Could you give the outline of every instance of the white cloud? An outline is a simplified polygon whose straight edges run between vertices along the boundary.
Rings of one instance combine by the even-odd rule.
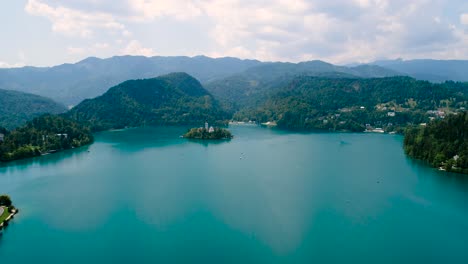
[[[29,14],[33,15],[45,17],[52,22],[52,31],[69,36],[91,37],[96,29],[102,29],[112,31],[117,31],[123,34],[127,31],[124,25],[116,20],[113,15],[101,12],[86,12],[61,6],[54,7],[45,3],[40,0],[28,0],[24,10]]]
[[[26,65],[22,62],[19,62],[11,64],[9,63],[0,61],[0,68],[16,68],[25,66]]]
[[[99,49],[106,49],[110,47],[108,43],[96,43],[95,45],[94,43],[94,48]]]
[[[371,6],[371,1],[369,0],[353,0],[353,2],[357,4],[359,7],[366,8]]]
[[[113,46],[112,48],[108,43],[103,43],[99,42],[83,47],[68,46],[66,50],[69,55],[73,58],[80,58],[86,56],[98,56],[99,53],[109,51],[107,50],[112,50]]]
[[[23,50],[19,50],[17,53],[18,61],[14,63],[9,63],[4,61],[0,61],[0,68],[16,68],[25,66],[27,60],[25,52]]]
[[[73,47],[71,46],[67,48],[67,52],[72,55],[81,55],[85,53],[87,49],[79,47]]]
[[[198,6],[197,1],[168,0],[160,0],[156,1],[146,0],[129,0],[128,3],[133,10],[137,14],[131,18],[138,21],[140,20],[153,19],[164,16],[171,17],[180,20],[187,20],[194,17],[200,16],[202,12],[201,8]]]
[[[138,40],[131,40],[126,47],[121,50],[121,54],[124,55],[137,55],[148,56],[152,56],[156,55],[156,54],[153,49],[144,47],[141,44]]]
[[[465,14],[460,15],[460,23],[464,25],[468,25],[468,13],[463,13]]]
[[[468,58],[468,51],[463,47],[468,46],[466,30],[458,28],[468,24],[468,12],[459,16],[460,24],[453,21],[453,17],[458,17],[459,13],[452,17],[443,12],[448,5],[462,5],[463,1],[456,0],[449,2],[445,0],[413,0],[409,2],[404,0],[329,0],[325,1],[313,0],[132,0],[114,1],[110,0],[29,0],[25,8],[28,13],[45,17],[51,21],[53,30],[71,36],[80,36],[89,38],[96,42],[117,42],[121,54],[154,55],[153,49],[142,46],[140,42],[147,26],[148,31],[163,24],[173,26],[174,34],[165,35],[161,45],[170,50],[170,45],[176,41],[175,35],[184,35],[183,29],[186,24],[203,21],[203,28],[199,28],[199,34],[212,40],[201,46],[208,47],[201,51],[189,45],[182,50],[169,51],[170,53],[183,55],[204,53],[215,56],[235,56],[265,60],[276,60],[297,61],[311,59],[321,59],[336,63],[343,63],[355,61],[370,61],[378,58],[393,57],[418,58],[424,57],[441,58]],[[134,27],[140,27],[138,31],[130,30]],[[122,48],[123,42],[128,44]]]

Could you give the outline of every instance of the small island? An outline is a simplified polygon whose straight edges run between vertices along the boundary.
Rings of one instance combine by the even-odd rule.
[[[18,211],[13,205],[12,202],[11,198],[7,195],[0,195],[0,232],[6,225],[7,227],[8,223]]]
[[[230,139],[233,137],[230,131],[226,129],[217,127],[215,129],[213,126],[209,127],[207,122],[206,124],[205,122],[205,127],[195,128],[190,129],[187,133],[182,136],[185,138],[194,139],[211,140]]]

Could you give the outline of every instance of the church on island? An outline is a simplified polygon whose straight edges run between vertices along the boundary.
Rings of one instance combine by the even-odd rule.
[[[205,122],[205,126],[204,127],[194,128],[190,129],[187,133],[183,135],[184,138],[199,139],[230,139],[232,138],[232,134],[226,129],[217,127],[209,126],[208,122]]]
[[[214,131],[214,130],[213,126],[210,126],[210,128],[208,122],[205,122],[205,127],[206,131],[210,132],[208,133],[213,133]]]

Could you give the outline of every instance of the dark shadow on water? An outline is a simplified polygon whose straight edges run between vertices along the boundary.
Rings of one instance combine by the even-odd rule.
[[[204,146],[222,144],[230,141],[228,140],[199,140],[182,138],[182,135],[187,132],[190,128],[186,127],[170,126],[166,126],[164,127],[144,127],[132,129],[108,131],[99,133],[96,134],[96,142],[108,144],[111,144],[113,148],[126,152],[137,152],[143,149],[156,148],[171,146],[175,146],[192,143],[200,144]]]
[[[407,163],[412,167],[416,169],[418,177],[430,177],[442,185],[454,187],[462,190],[468,194],[468,175],[465,174],[441,171],[433,167],[428,163],[424,161],[414,159],[410,157],[406,156]]]
[[[65,159],[68,159],[72,157],[78,157],[84,155],[89,152],[89,149],[91,145],[87,145],[79,148],[71,149],[66,150],[51,154],[47,155],[30,158],[24,159],[8,162],[0,162],[0,174],[4,170],[13,167],[17,170],[23,170],[27,169],[32,166],[53,165],[61,162]]]
[[[100,143],[111,144],[113,148],[127,152],[134,152],[141,151],[142,149],[162,147],[173,145],[178,145],[184,143],[184,140],[180,136],[188,129],[185,127],[142,127],[138,128],[108,131],[97,133],[95,134],[96,142]]]
[[[212,140],[194,139],[185,139],[187,142],[192,143],[196,143],[202,145],[206,147],[210,145],[220,145],[222,144],[232,142],[230,141],[234,139],[226,139]]]

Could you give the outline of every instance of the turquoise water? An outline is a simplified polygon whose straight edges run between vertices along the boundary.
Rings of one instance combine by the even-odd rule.
[[[406,158],[402,150],[402,137],[394,135],[360,134],[302,134],[288,133],[257,127],[238,126],[230,128],[236,138],[229,142],[213,143],[186,140],[178,137],[186,130],[182,128],[145,128],[97,134],[96,143],[88,147],[10,164],[0,167],[0,193],[9,193],[21,211],[0,238],[0,263],[335,263],[468,263],[468,181],[459,175],[440,172]]]

